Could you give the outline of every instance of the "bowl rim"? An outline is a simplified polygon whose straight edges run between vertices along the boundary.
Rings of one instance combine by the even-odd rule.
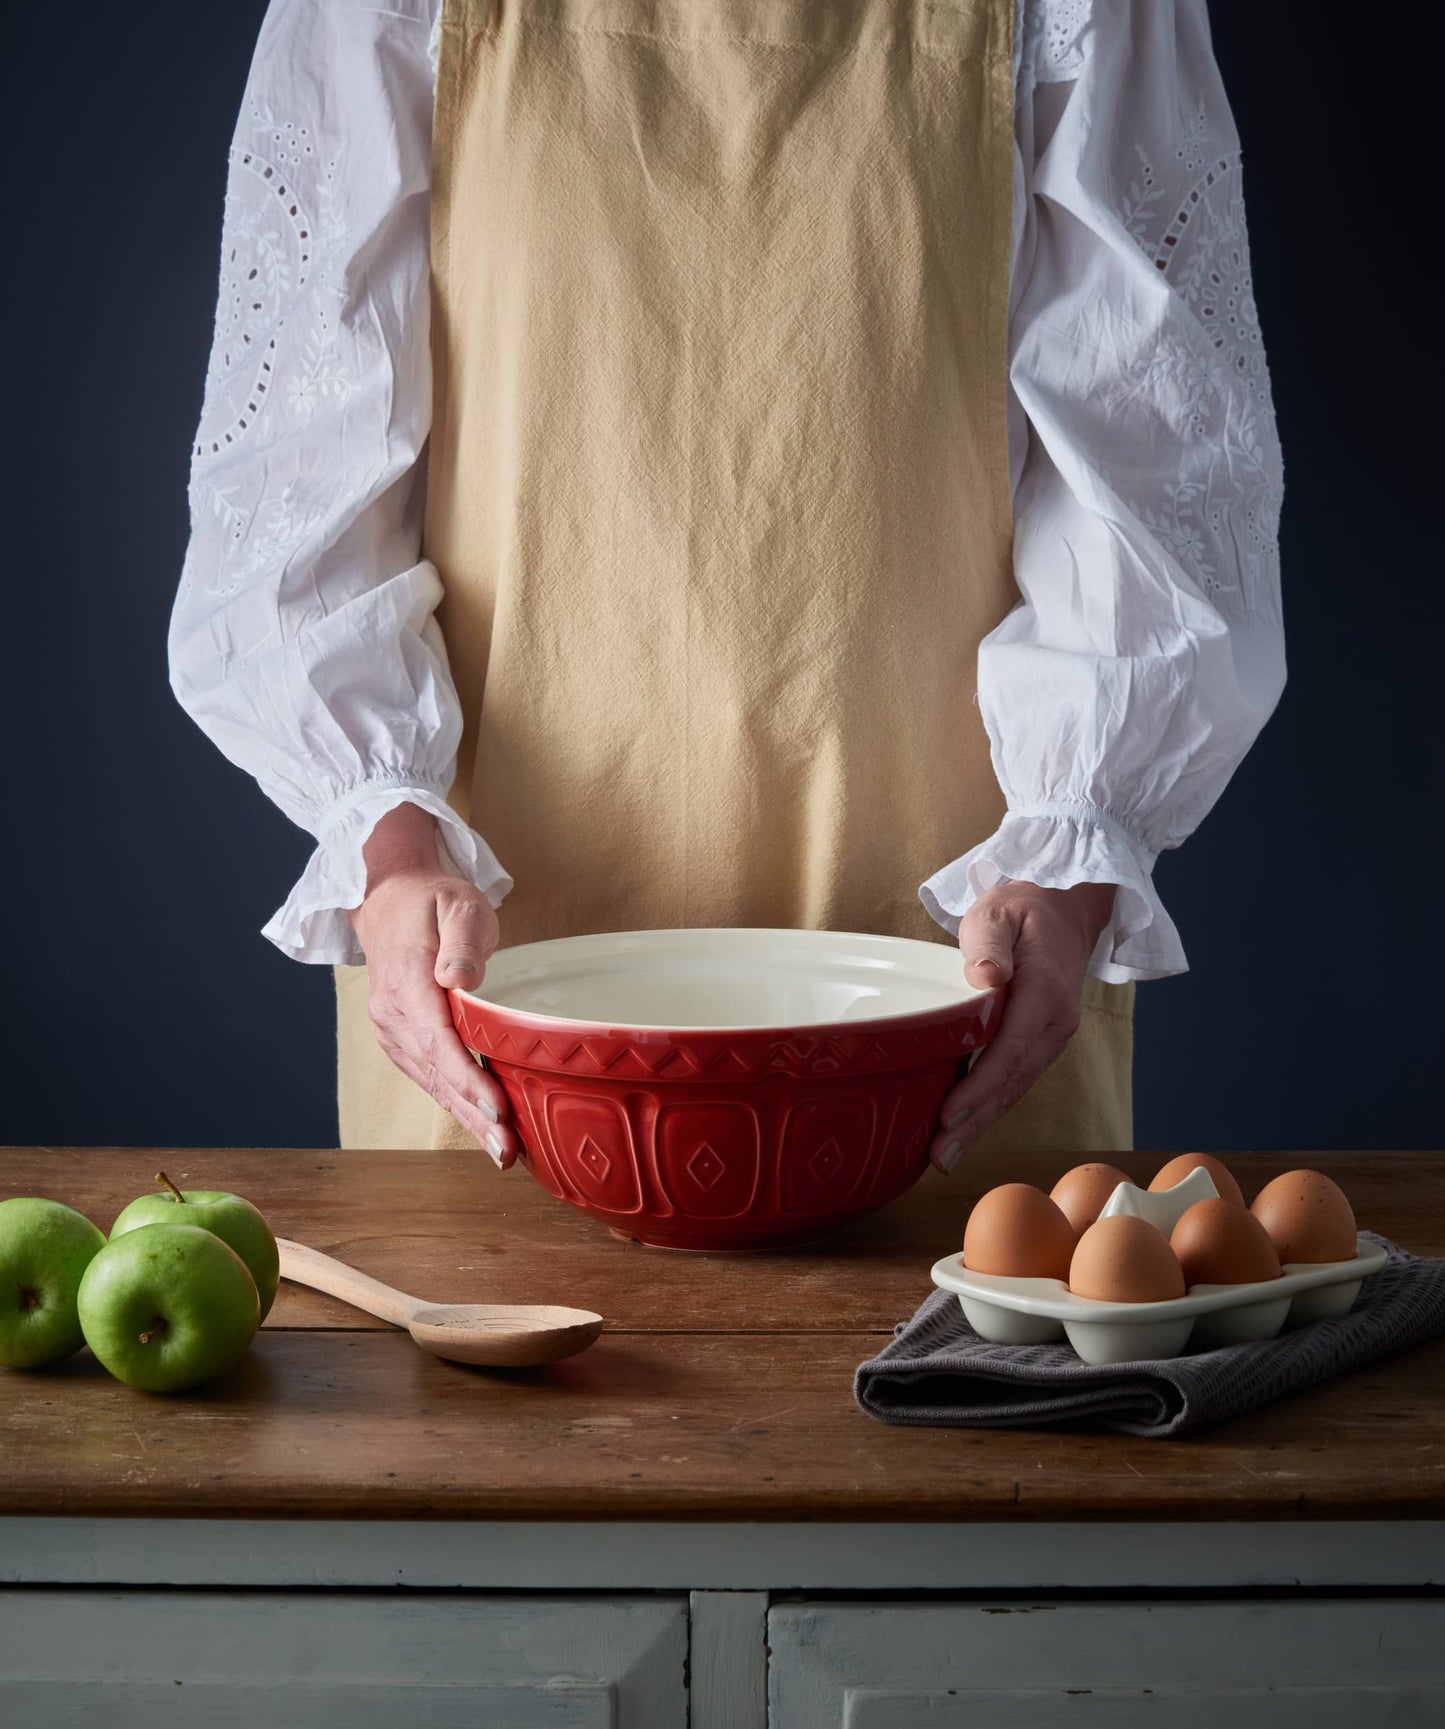
[[[817,1020],[782,1024],[728,1023],[674,1025],[594,1019],[519,1008],[485,996],[486,977],[479,992],[459,986],[446,987],[449,995],[517,1026],[536,1031],[580,1030],[596,1034],[651,1035],[652,1039],[689,1039],[703,1034],[770,1038],[822,1037],[831,1038],[909,1029],[955,1018],[963,1011],[977,1012],[1008,989],[1007,984],[990,987],[972,987],[962,976],[962,958],[955,942],[951,951],[959,956],[961,994],[957,1000],[918,1009],[848,1021]],[[541,939],[495,950],[492,957],[548,947],[599,944],[623,938],[736,935],[808,940],[831,938],[926,950],[946,950],[945,943],[888,934],[801,927],[704,926],[700,927],[651,927],[633,930],[590,932],[566,937]]]

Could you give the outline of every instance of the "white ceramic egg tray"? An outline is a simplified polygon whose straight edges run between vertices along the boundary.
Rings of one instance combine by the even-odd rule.
[[[1272,1338],[1287,1328],[1342,1315],[1352,1307],[1364,1278],[1387,1264],[1386,1250],[1358,1236],[1354,1259],[1327,1263],[1285,1263],[1279,1278],[1240,1284],[1192,1286],[1181,1298],[1136,1303],[1097,1301],[1074,1296],[1063,1281],[1050,1278],[1021,1278],[970,1272],[959,1253],[944,1257],[930,1270],[934,1285],[956,1294],[969,1325],[986,1341],[1030,1346],[1065,1339],[1086,1364],[1107,1364],[1176,1357],[1187,1349],[1205,1349]],[[1187,1205],[1218,1194],[1205,1170],[1196,1168],[1181,1184],[1156,1194],[1120,1183],[1100,1217],[1124,1213],[1148,1219],[1168,1235]]]

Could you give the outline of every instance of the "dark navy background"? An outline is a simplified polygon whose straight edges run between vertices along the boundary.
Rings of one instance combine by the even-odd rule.
[[[1,685],[7,707],[3,905],[6,941],[0,1141],[23,1143],[330,1145],[336,1141],[331,973],[288,961],[257,933],[301,871],[313,843],[215,750],[174,701],[166,681],[165,632],[187,538],[186,471],[210,345],[227,151],[264,5],[149,2],[17,8],[7,21],[3,97],[6,364],[10,491]],[[1441,1071],[1441,534],[1436,513],[1440,342],[1427,145],[1416,98],[1368,52],[1352,55],[1354,7],[1317,5],[1302,28],[1296,8],[1214,0],[1214,39],[1242,137],[1254,278],[1287,461],[1283,543],[1290,681],[1279,711],[1201,832],[1157,868],[1193,970],[1138,990],[1137,1139],[1141,1148],[1439,1147],[1445,1134],[1435,1078]]]

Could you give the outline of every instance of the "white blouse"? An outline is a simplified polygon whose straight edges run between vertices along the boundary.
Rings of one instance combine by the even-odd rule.
[[[1213,805],[1279,698],[1285,677],[1277,536],[1284,473],[1250,275],[1238,136],[1211,47],[1205,0],[1021,0],[1017,38],[1009,404],[1018,604],[979,649],[979,705],[1008,812],[998,831],[919,885],[923,906],[950,933],[979,891],[1015,878],[1057,888],[1088,881],[1119,884],[1115,912],[1089,963],[1094,976],[1113,983],[1185,971],[1181,940],[1151,881],[1156,855],[1183,842]],[[215,335],[190,473],[191,536],[169,629],[170,681],[177,698],[217,746],[319,844],[264,936],[303,962],[361,964],[364,958],[343,911],[364,898],[363,843],[381,814],[405,801],[433,812],[455,865],[498,907],[513,884],[501,860],[446,804],[462,722],[435,610],[443,590],[436,567],[420,557],[423,455],[430,415],[428,242],[430,134],[441,0],[270,0],[229,155]]]

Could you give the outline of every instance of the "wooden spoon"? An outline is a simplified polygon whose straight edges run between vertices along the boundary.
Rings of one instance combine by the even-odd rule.
[[[282,1277],[327,1293],[376,1317],[408,1329],[418,1346],[444,1359],[481,1366],[514,1367],[551,1362],[582,1351],[594,1342],[603,1328],[603,1317],[590,1311],[550,1305],[432,1304],[394,1289],[318,1251],[292,1241],[277,1238]]]

